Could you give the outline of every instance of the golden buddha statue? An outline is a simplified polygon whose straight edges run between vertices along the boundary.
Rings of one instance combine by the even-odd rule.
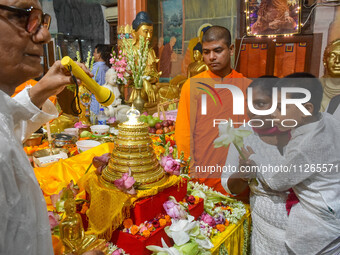
[[[197,37],[190,39],[187,50],[186,50],[184,58],[182,64],[182,73],[184,74],[188,73],[187,72],[188,65],[194,61],[193,50],[196,45],[202,43],[202,38],[205,31],[209,29],[212,25],[213,24],[208,23],[204,23],[206,24],[201,25],[197,32]]]
[[[178,93],[178,97],[179,97],[181,89],[186,80],[200,73],[209,69],[207,65],[204,63],[202,53],[202,47],[201,43],[197,43],[193,50],[194,60],[194,62],[193,62],[188,65],[187,72],[187,77],[186,77],[182,75],[178,75],[171,80],[170,81],[170,86],[177,88],[176,92]],[[161,90],[162,89],[158,90],[161,91]]]
[[[157,63],[159,62],[153,49],[150,49],[146,66],[143,76],[148,77],[148,78],[143,79],[143,87],[141,93],[141,95],[145,102],[145,107],[151,107],[156,105],[158,100],[156,83],[158,82],[161,73],[157,72]],[[133,30],[132,34],[134,39],[134,44],[133,44],[135,53],[139,48],[139,37],[142,36],[148,41],[150,42],[153,34],[153,24],[149,16],[146,12],[139,12],[136,17],[132,24]],[[138,94],[134,88],[127,103],[132,103]]]
[[[188,72],[187,77],[190,78],[197,75],[198,74],[209,69],[207,65],[204,63],[202,53],[202,48],[201,44],[197,44],[194,48],[193,50],[194,60],[195,61],[188,65]]]
[[[92,235],[85,235],[85,234],[81,217],[76,211],[76,204],[74,198],[70,198],[65,201],[65,209],[66,215],[59,225],[60,229],[60,237],[65,247],[65,251],[64,254],[68,254],[71,253],[75,255],[81,254],[90,249],[93,248],[93,245],[97,240],[96,236]]]
[[[323,62],[325,69],[325,74],[321,79],[323,86],[324,91],[321,106],[321,111],[325,111],[331,99],[335,96],[340,94],[340,39],[337,39],[329,44],[326,48],[324,52]]]
[[[81,83],[79,86],[79,90],[78,94],[79,98],[79,107],[78,105],[76,106],[78,111],[80,112],[79,117],[79,121],[80,121],[85,125],[91,125],[89,118],[90,115],[89,106],[90,108],[91,98],[92,93]],[[77,91],[74,92],[77,93]]]

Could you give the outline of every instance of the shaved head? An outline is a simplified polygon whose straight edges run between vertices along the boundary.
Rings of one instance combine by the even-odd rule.
[[[231,45],[231,36],[230,32],[227,28],[220,26],[212,26],[203,34],[202,43],[207,42],[218,41],[223,40],[228,47]]]

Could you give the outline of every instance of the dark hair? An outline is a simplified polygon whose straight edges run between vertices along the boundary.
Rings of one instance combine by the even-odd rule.
[[[251,84],[247,87],[253,88],[257,88],[261,89],[261,91],[270,97],[272,96],[272,88],[275,87],[276,87],[276,83],[278,82],[279,78],[275,76],[269,75],[264,75],[253,80]]]
[[[202,39],[202,42],[209,42],[223,40],[228,47],[230,47],[231,43],[231,36],[230,32],[227,28],[220,26],[212,26],[204,32]]]
[[[202,55],[202,44],[201,43],[197,43],[195,47],[194,46],[193,51],[194,51],[198,50]]]
[[[96,50],[97,48],[97,53],[100,53],[101,55],[101,57],[105,62],[108,67],[110,64],[109,59],[110,61],[111,48],[113,48],[109,45],[103,44],[97,44],[95,47]]]
[[[148,14],[148,13],[147,13],[143,11],[137,13],[136,17],[133,21],[132,24],[132,28],[136,31],[138,30],[140,26],[145,25],[153,25],[153,23]]]
[[[295,87],[307,89],[311,94],[311,98],[308,102],[312,104],[314,106],[313,115],[315,115],[320,111],[323,94],[323,88],[321,83],[320,80],[313,75],[309,73],[303,72],[297,72],[284,77],[277,83],[277,85],[279,89],[283,87]],[[299,93],[290,93],[291,98],[303,98],[304,96],[303,94]]]

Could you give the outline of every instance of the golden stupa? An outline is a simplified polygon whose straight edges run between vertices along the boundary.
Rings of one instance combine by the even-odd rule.
[[[128,121],[125,122],[118,125],[119,133],[114,142],[114,148],[108,166],[104,169],[99,181],[107,187],[115,188],[114,181],[121,178],[123,174],[131,171],[131,175],[135,180],[138,185],[137,189],[146,189],[161,185],[166,182],[167,179],[163,169],[160,165],[154,152],[151,139],[148,132],[148,125],[145,123],[137,121],[140,115],[139,111],[132,107],[127,113]]]

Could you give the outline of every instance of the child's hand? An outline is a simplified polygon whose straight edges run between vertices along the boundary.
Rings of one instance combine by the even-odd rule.
[[[251,147],[247,146],[247,149],[243,147],[244,148],[241,148],[243,156],[245,157],[245,159],[240,156],[239,160],[239,164],[240,168],[239,171],[241,176],[239,177],[242,179],[250,179],[256,177],[256,168],[251,166],[256,166],[256,163],[253,161],[249,159],[249,158],[251,154],[255,154]]]
[[[249,159],[250,155],[255,154],[255,153],[251,147],[249,146],[247,146],[247,148],[242,147],[241,150],[243,155],[246,159],[247,160]]]

